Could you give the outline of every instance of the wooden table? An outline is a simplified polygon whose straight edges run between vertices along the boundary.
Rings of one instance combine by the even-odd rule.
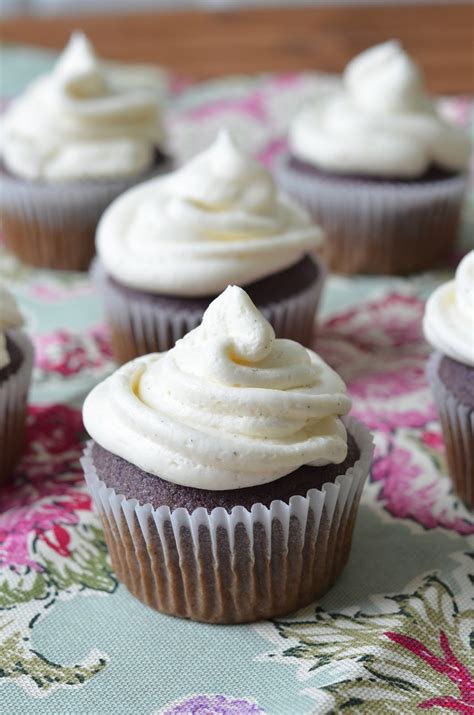
[[[159,63],[196,80],[225,74],[314,69],[339,72],[354,54],[371,45],[390,38],[399,38],[424,69],[429,89],[439,93],[474,93],[474,8],[472,3],[446,3],[439,5],[371,7],[326,7],[293,9],[222,11],[216,12],[194,11],[47,18],[39,19],[28,17],[6,20],[0,23],[0,38],[6,41],[26,43],[48,48],[61,49],[73,29],[82,28],[95,44],[100,54],[108,58]]]

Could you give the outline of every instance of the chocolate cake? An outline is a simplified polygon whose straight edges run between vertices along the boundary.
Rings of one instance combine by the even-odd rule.
[[[23,363],[23,355],[20,347],[6,334],[6,347],[9,358],[9,362],[0,369],[0,384],[8,379],[11,375],[15,374]]]
[[[6,342],[6,348],[10,361],[0,369],[0,485],[6,482],[13,476],[15,467],[23,452],[26,439],[26,421],[27,397],[33,363],[33,347],[31,342],[21,330],[5,332]]]
[[[216,296],[190,297],[171,296],[143,291],[128,287],[107,274],[100,260],[96,259],[92,264],[91,275],[104,296],[111,332],[112,345],[115,358],[121,364],[148,353],[165,351],[172,348],[177,340],[200,324],[204,312]],[[320,262],[306,255],[289,268],[245,286],[247,293],[273,326],[277,337],[291,339],[306,345],[310,344],[314,336],[315,316],[324,282],[325,272]]]
[[[450,172],[433,165],[417,178],[402,178],[394,176],[377,177],[364,175],[341,174],[324,170],[287,153],[277,159],[274,169],[281,189],[291,196],[310,212],[313,218],[327,232],[322,256],[333,270],[344,273],[395,274],[406,274],[432,267],[449,254],[457,239],[463,196],[466,185],[466,175],[462,172]]]
[[[455,172],[450,172],[440,167],[433,165],[420,176],[413,178],[404,178],[397,176],[377,176],[366,174],[350,174],[326,171],[313,164],[302,160],[290,154],[287,160],[288,167],[294,170],[299,171],[306,175],[335,181],[346,182],[351,182],[355,181],[379,185],[385,183],[424,183],[441,181],[444,179],[449,179],[457,175]]]
[[[436,350],[430,357],[427,366],[427,375],[438,412],[441,424],[447,459],[448,473],[452,480],[456,492],[468,507],[474,509],[474,368],[454,360]]]
[[[260,307],[273,302],[284,300],[309,287],[318,278],[320,270],[316,263],[308,256],[304,256],[301,260],[289,268],[247,285],[243,286],[254,303]],[[203,312],[218,295],[211,295],[199,297],[183,297],[171,296],[142,291],[129,287],[117,281],[111,275],[106,275],[105,280],[115,288],[123,297],[144,302],[158,309],[160,308],[172,311],[186,310]]]
[[[444,355],[438,367],[438,376],[444,386],[459,402],[473,410],[474,410],[474,368],[454,360]]]
[[[292,496],[297,495],[305,496],[310,489],[320,489],[322,485],[329,482],[333,483],[338,475],[345,474],[349,468],[353,466],[359,458],[360,453],[353,436],[348,434],[348,455],[342,464],[329,464],[321,467],[303,466],[297,470],[277,480],[255,487],[231,490],[205,490],[178,485],[146,472],[94,443],[92,457],[98,476],[106,485],[127,498],[136,498],[142,504],[151,504],[155,509],[165,504],[172,510],[184,506],[190,513],[199,507],[205,507],[209,512],[216,507],[224,507],[229,513],[234,506],[245,506],[249,511],[254,503],[261,503],[269,508],[272,501],[278,499],[287,503]]]

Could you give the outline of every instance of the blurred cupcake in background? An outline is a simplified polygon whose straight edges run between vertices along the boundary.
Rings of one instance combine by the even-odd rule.
[[[12,475],[16,464],[21,455],[25,445],[27,396],[33,367],[34,352],[32,342],[22,330],[23,320],[12,296],[0,284],[0,484],[5,483]]]
[[[474,509],[474,249],[466,255],[457,268],[455,279],[439,287],[428,300],[424,318],[424,330],[426,338],[435,349],[429,361],[427,373],[434,399],[438,409],[444,438],[449,472],[457,492],[467,505]]]
[[[8,248],[21,259],[36,266],[74,270],[87,269],[94,251],[94,234],[98,219],[111,200],[135,183],[169,169],[169,161],[163,152],[164,133],[158,99],[161,76],[158,71],[147,67],[117,65],[100,61],[84,34],[74,33],[50,74],[39,77],[28,86],[23,94],[11,102],[1,119],[0,211],[4,238]]]
[[[305,206],[326,231],[325,255],[334,270],[349,273],[406,273],[431,267],[450,251],[456,239],[466,180],[466,171],[470,154],[469,140],[464,131],[447,123],[438,113],[432,99],[427,95],[420,70],[395,40],[368,49],[351,61],[344,72],[342,89],[325,94],[311,103],[294,118],[289,131],[289,152],[277,161],[276,172],[281,187]]]
[[[314,254],[323,241],[323,232],[311,222],[309,215],[289,198],[278,194],[272,177],[263,166],[239,150],[228,133],[222,132],[212,146],[176,172],[144,183],[130,190],[115,200],[102,217],[97,230],[97,258],[93,267],[93,274],[104,298],[112,335],[114,351],[118,362],[125,362],[139,355],[168,350],[180,338],[199,324],[208,305],[227,285],[234,283],[245,287],[251,298],[273,326],[278,336],[294,339],[306,345],[311,340],[316,311],[324,279],[324,268]]]
[[[282,615],[308,604],[328,590],[342,571],[349,555],[361,492],[371,465],[372,439],[365,427],[353,418],[341,419],[352,407],[343,381],[317,354],[292,341],[275,338],[274,330],[240,287],[230,286],[207,308],[201,325],[177,342],[170,352],[145,356],[126,364],[88,394],[83,412],[85,426],[92,438],[82,459],[86,480],[102,520],[106,540],[117,576],[138,599],[163,613],[217,623],[237,623]]]

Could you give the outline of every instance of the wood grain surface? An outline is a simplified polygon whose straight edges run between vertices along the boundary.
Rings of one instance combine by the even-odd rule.
[[[0,39],[56,49],[63,47],[71,31],[80,27],[89,35],[102,56],[114,59],[158,63],[195,80],[229,74],[268,71],[280,72],[310,69],[340,72],[350,58],[368,46],[390,38],[399,38],[424,69],[429,89],[439,93],[474,93],[474,7],[473,3],[446,3],[434,5],[335,7],[223,11],[214,12],[192,11],[46,18],[42,19],[24,17],[0,21]]]

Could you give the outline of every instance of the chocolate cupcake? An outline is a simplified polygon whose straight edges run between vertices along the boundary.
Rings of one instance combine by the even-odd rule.
[[[84,404],[84,422],[92,438],[82,460],[87,482],[103,524],[112,563],[119,578],[139,600],[164,613],[208,622],[235,623],[281,615],[308,604],[329,589],[347,562],[361,490],[371,465],[372,441],[368,431],[353,418],[340,419],[351,407],[343,382],[315,353],[290,340],[275,339],[274,331],[241,288],[229,287],[206,311],[201,325],[164,354],[149,355],[126,364],[92,391]]]
[[[309,344],[324,277],[324,267],[314,254],[322,242],[322,231],[312,224],[308,215],[288,198],[277,194],[273,180],[264,167],[239,151],[228,134],[223,131],[212,146],[176,172],[133,188],[115,200],[102,217],[97,230],[97,246],[98,258],[93,267],[93,275],[104,299],[117,360],[122,363],[145,353],[166,350],[201,322],[204,310],[228,284],[236,283],[244,287],[273,326],[278,336]]]
[[[99,60],[84,35],[75,33],[51,73],[35,80],[24,93],[10,104],[2,118],[2,137],[0,175],[0,210],[5,243],[20,259],[37,266],[75,270],[87,269],[94,252],[94,238],[97,222],[104,209],[116,196],[138,182],[165,172],[171,165],[162,150],[164,135],[157,99],[159,74],[150,68],[116,65]]]
[[[32,373],[34,352],[32,343],[20,328],[24,322],[11,295],[0,286],[0,484],[5,483],[12,475],[17,462],[21,455],[24,448],[26,433],[26,417],[27,395]]]
[[[325,256],[333,269],[346,273],[405,273],[430,268],[450,251],[456,239],[466,180],[466,171],[470,153],[469,139],[462,130],[446,123],[439,115],[424,88],[421,73],[397,42],[391,41],[366,51],[350,62],[345,71],[341,90],[324,94],[295,117],[289,130],[289,151],[275,164],[279,185],[308,209],[313,217],[326,230]]]
[[[439,287],[428,300],[424,320],[425,336],[435,349],[428,363],[427,375],[439,413],[445,444],[448,467],[456,492],[470,508],[474,508],[474,249],[464,257],[457,269],[455,279]]]

